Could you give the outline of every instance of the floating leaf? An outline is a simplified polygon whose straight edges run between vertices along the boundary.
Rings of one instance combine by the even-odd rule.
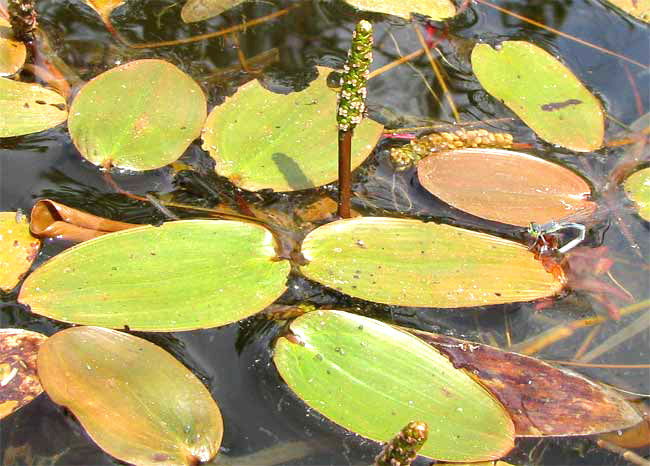
[[[246,1],[247,0],[187,0],[181,11],[181,18],[186,23],[190,23],[209,19],[218,15]]]
[[[209,461],[217,454],[223,434],[223,421],[218,407],[205,387],[192,373],[168,353],[146,340],[108,329],[93,327],[73,327],[53,335],[42,346],[38,356],[38,374],[45,390],[53,401],[68,408],[77,418],[93,440],[106,452],[123,461],[135,464],[193,465]]]
[[[407,20],[411,19],[411,13],[416,13],[420,15],[427,16],[434,20],[441,20],[453,17],[456,13],[456,9],[453,2],[446,0],[345,0],[347,3],[360,10],[392,15],[401,17]]]
[[[92,8],[99,14],[105,24],[110,24],[110,16],[112,11],[124,3],[124,0],[84,0],[86,4]]]
[[[330,223],[314,230],[303,240],[302,253],[310,263],[300,268],[307,277],[349,295],[371,301],[394,305],[450,308],[488,305],[519,301],[527,301],[555,294],[561,290],[562,284],[550,274],[524,245],[493,236],[442,224],[424,223],[417,220],[375,217],[363,217]]]
[[[48,337],[39,333],[21,329],[0,329],[0,420],[28,403],[43,391],[36,373],[36,360],[39,347]]]
[[[528,226],[530,222],[541,223],[559,219],[578,212],[587,214],[595,210],[596,204],[587,200],[591,193],[589,185],[577,174],[559,165],[524,153],[495,149],[464,149],[433,154],[418,162],[418,178],[424,188],[453,207],[483,218],[513,225]]]
[[[417,338],[375,320],[339,311],[319,311],[305,314],[291,323],[290,329],[299,343],[281,337],[277,342],[274,353],[274,361],[282,377],[294,392],[312,408],[338,424],[365,437],[382,442],[388,441],[405,425],[413,419],[425,422],[429,429],[429,438],[420,451],[421,455],[448,461],[477,461],[500,458],[513,447],[514,427],[510,418],[495,398],[462,370],[455,369],[449,360]]]
[[[589,435],[627,428],[640,422],[641,418],[631,406],[615,392],[588,380],[580,375],[553,367],[537,359],[484,345],[440,335],[408,329],[409,331],[447,356],[455,367],[461,367],[471,371],[484,386],[492,391],[512,416],[517,436],[564,436]]]
[[[600,103],[572,73],[569,69],[544,50],[530,43],[522,41],[505,41],[495,49],[487,44],[477,44],[472,51],[471,58],[473,70],[482,86],[492,95],[502,101],[542,138],[548,142],[576,151],[583,152],[592,151],[601,147],[604,133],[604,113]]]
[[[0,137],[9,137],[23,135],[38,132],[58,125],[66,120],[67,115],[65,99],[55,92],[37,85],[19,82],[4,78],[0,78]]]
[[[142,225],[125,223],[96,216],[48,199],[38,200],[32,209],[31,215],[30,230],[36,237],[59,238],[71,241],[85,241],[108,233],[137,227]]]
[[[0,76],[9,76],[14,74],[20,70],[24,63],[26,58],[26,47],[22,42],[15,40],[9,22],[0,17]]]
[[[9,291],[15,287],[23,276],[29,269],[37,254],[41,244],[40,240],[31,236],[25,217],[19,214],[17,222],[17,214],[13,212],[0,212],[0,290],[5,291]]]
[[[627,196],[636,204],[640,215],[645,221],[650,221],[650,167],[639,170],[628,177],[624,184],[624,188]]]
[[[276,191],[286,191],[306,189],[329,183],[338,178],[338,131],[336,125],[336,92],[327,86],[326,78],[331,69],[319,67],[319,77],[305,90],[284,95],[271,92],[263,88],[258,81],[252,81],[243,86],[223,104],[214,108],[207,119],[203,134],[203,146],[216,161],[216,169],[219,174],[228,177],[241,188],[255,190],[270,188]],[[352,145],[352,169],[356,168],[368,155],[374,147],[383,130],[382,125],[366,118],[356,128]]]
[[[147,226],[110,234],[82,243],[59,254],[33,272],[24,283],[19,296],[19,301],[30,306],[33,312],[62,321],[115,328],[127,326],[132,330],[155,331],[177,331],[220,326],[248,317],[270,304],[285,291],[285,283],[290,267],[286,261],[276,261],[273,235],[263,227],[248,223],[220,220],[192,220],[167,223],[159,227]]]
[[[148,59],[134,61],[112,69],[99,75],[86,84],[78,93],[71,106],[68,126],[73,142],[82,155],[94,164],[103,165],[109,163],[113,166],[134,170],[147,170],[161,167],[179,158],[192,141],[197,138],[207,114],[205,97],[200,87],[190,77],[173,65],[162,60]]]
[[[631,15],[647,23],[650,23],[650,0],[607,0],[610,4],[614,5],[619,8]]]

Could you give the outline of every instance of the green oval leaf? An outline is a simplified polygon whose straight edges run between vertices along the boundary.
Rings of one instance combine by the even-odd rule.
[[[135,464],[193,465],[210,460],[217,454],[223,434],[223,423],[219,409],[206,388],[192,373],[168,353],[146,340],[108,329],[92,327],[73,327],[53,335],[42,345],[38,355],[38,374],[45,390],[53,401],[68,408],[77,418],[93,440],[105,451],[120,460]]]
[[[624,184],[624,187],[626,194],[637,206],[639,215],[646,221],[650,221],[650,167],[639,170],[627,178]]]
[[[485,90],[505,104],[545,141],[576,151],[583,152],[592,151],[602,146],[604,131],[604,113],[600,103],[573,74],[569,69],[544,50],[530,43],[522,41],[505,41],[496,49],[486,44],[477,44],[472,51],[471,60],[474,73]]]
[[[26,48],[23,43],[14,39],[10,23],[0,16],[0,76],[9,76],[14,74],[20,70],[24,63],[26,58]]]
[[[30,306],[33,312],[58,320],[80,324],[148,331],[176,331],[221,326],[250,316],[273,302],[286,288],[285,283],[290,267],[287,261],[276,261],[273,235],[263,227],[248,223],[220,220],[190,220],[167,223],[159,227],[147,226],[105,235],[78,245],[56,256],[33,272],[24,282],[18,300]]]
[[[135,61],[119,66],[101,74],[90,81],[79,91],[71,106],[68,126],[73,142],[82,155],[94,164],[103,165],[109,163],[113,166],[134,170],[145,170],[159,168],[178,159],[192,141],[198,137],[207,114],[205,97],[202,90],[190,77],[173,65],[161,60],[148,59]]]
[[[48,337],[39,333],[21,329],[3,328],[0,332],[0,419],[5,417],[27,404],[43,391],[41,384],[37,376],[36,360],[39,347]]]
[[[290,328],[299,344],[282,337],[278,340],[274,351],[274,361],[282,377],[295,393],[312,408],[338,424],[363,436],[381,442],[389,441],[404,425],[414,419],[428,423],[429,437],[419,453],[432,458],[451,461],[477,461],[500,458],[513,447],[514,427],[511,419],[497,400],[462,370],[455,369],[449,360],[417,338],[375,320],[339,311],[318,311],[305,314],[292,322]]]
[[[526,227],[532,222],[541,224],[580,212],[587,215],[595,210],[596,204],[587,200],[591,193],[590,187],[585,180],[570,170],[554,163],[520,152],[496,149],[462,149],[435,153],[421,160],[417,167],[419,181],[425,189],[452,206],[476,216],[499,222]]]
[[[0,137],[10,137],[34,133],[54,127],[65,121],[68,115],[64,97],[53,91],[34,84],[23,83],[0,77]]]
[[[441,20],[453,17],[456,13],[455,5],[450,0],[344,0],[349,4],[360,10],[392,15],[404,18],[410,21],[412,13],[427,16],[435,20]]]
[[[527,301],[555,294],[561,290],[562,284],[545,270],[543,266],[524,245],[493,236],[442,224],[424,223],[417,220],[375,217],[363,217],[330,223],[314,230],[303,240],[302,253],[309,263],[300,269],[307,277],[349,295],[371,301],[394,305],[450,308],[488,305],[519,301]]]
[[[0,212],[0,290],[7,292],[13,289],[31,266],[38,253],[41,243],[39,239],[33,237],[30,233],[29,226],[24,216],[18,215],[14,212]]]
[[[263,88],[256,79],[243,86],[223,104],[214,108],[207,119],[203,134],[203,147],[216,161],[216,169],[219,174],[228,177],[239,187],[249,190],[272,189],[276,191],[288,191],[306,189],[326,184],[336,180],[338,175],[338,132],[336,124],[336,92],[327,86],[326,78],[331,69],[319,67],[319,77],[305,90],[284,95],[271,92]],[[371,152],[382,133],[383,125],[366,118],[355,129],[352,147],[352,169],[356,168]]]

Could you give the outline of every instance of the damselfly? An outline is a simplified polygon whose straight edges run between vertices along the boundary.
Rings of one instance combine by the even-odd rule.
[[[595,224],[607,221],[610,214],[615,210],[624,208],[623,202],[615,202],[611,204],[601,204],[594,208],[580,210],[564,218],[547,222],[542,224],[531,222],[527,228],[527,232],[533,240],[530,249],[537,249],[540,254],[546,254],[556,252],[564,254],[578,246],[585,241],[589,228]],[[557,234],[562,234],[566,231],[568,233],[573,232],[573,237],[567,242],[560,246],[559,241],[550,241],[546,236]]]

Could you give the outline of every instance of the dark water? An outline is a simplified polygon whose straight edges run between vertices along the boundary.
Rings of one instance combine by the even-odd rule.
[[[171,352],[205,382],[222,410],[226,430],[221,452],[233,458],[274,447],[268,454],[231,464],[371,464],[378,445],[350,434],[307,409],[282,383],[270,360],[270,346],[279,326],[253,318],[223,328],[168,334],[140,334]],[[634,80],[644,113],[649,107],[649,72],[478,4],[445,24],[433,23],[442,38],[439,48],[448,60],[443,65],[463,122],[513,116],[483,92],[472,75],[467,57],[475,40],[525,39],[536,43],[562,59],[603,102],[608,113],[627,125],[640,117],[629,76]],[[268,87],[284,91],[304,84],[316,65],[341,66],[355,22],[363,16],[374,23],[374,69],[421,48],[411,24],[383,15],[359,14],[342,3],[305,2],[283,17],[239,34],[240,49],[248,58],[277,47],[279,60],[268,67],[261,78]],[[111,191],[97,168],[82,159],[72,144],[64,126],[36,134],[0,140],[0,210],[30,210],[37,198],[48,197],[94,213],[125,221],[156,224],[164,219],[160,212]],[[85,80],[128,60],[150,57],[165,58],[193,76],[204,87],[212,107],[252,77],[238,70],[237,48],[230,37],[181,46],[135,51],[114,40],[91,9],[76,1],[40,0],[40,20],[59,56]],[[352,307],[401,324],[506,345],[510,333],[514,345],[551,327],[604,312],[602,306],[586,293],[570,293],[560,298],[541,314],[529,303],[456,311],[412,309],[375,305],[350,299],[293,275],[281,303],[290,304],[306,300],[321,305]],[[4,464],[113,465],[116,461],[103,453],[87,437],[76,421],[43,396],[1,422]],[[511,233],[506,228],[485,222],[446,206],[421,189],[412,170],[396,175],[387,158],[391,141],[383,141],[355,175],[356,208],[366,215],[399,215],[422,216],[504,235]],[[648,27],[596,1],[500,2],[501,6],[644,63],[649,57]],[[454,122],[448,104],[435,101],[424,81],[442,95],[425,56],[370,80],[368,88],[371,116],[394,128]],[[133,43],[175,39],[212,31],[264,15],[290,5],[270,2],[248,3],[208,21],[185,26],[179,19],[181,4],[153,1],[132,1],[113,12],[115,27]],[[173,193],[178,200],[211,206],[214,194],[230,200],[236,191],[223,180],[210,174],[211,163],[195,142],[183,157],[200,173],[179,180],[168,168],[137,174],[115,174],[115,179],[122,187],[136,193]],[[611,272],[638,301],[648,298],[648,225],[623,206],[620,215],[641,249],[641,260],[615,223],[605,224],[587,238],[592,246],[602,241],[616,260]],[[592,438],[522,440],[507,459],[514,464],[574,465],[625,464],[623,459],[597,448]],[[531,131],[514,120],[492,126],[533,144],[532,153],[567,165],[589,179],[598,199],[617,160],[625,155],[626,148],[607,149],[579,157],[539,142]],[[66,326],[30,314],[16,299],[17,290],[0,298],[3,326],[28,328],[50,334]],[[650,394],[650,376],[647,370],[582,368],[584,374],[636,393]],[[649,362],[650,335],[647,328],[593,362],[639,364]],[[286,212],[308,203],[321,193],[336,193],[332,185],[314,193],[243,195],[249,202]],[[571,359],[586,333],[579,333],[543,351],[542,356],[551,359]],[[604,325],[593,346],[615,333],[639,315]],[[40,253],[38,264],[69,245],[50,241]],[[20,447],[29,450],[33,463],[25,456],[9,462],[8,452]],[[608,119],[607,136],[611,140],[622,129]],[[236,68],[224,77],[216,73],[227,67]]]

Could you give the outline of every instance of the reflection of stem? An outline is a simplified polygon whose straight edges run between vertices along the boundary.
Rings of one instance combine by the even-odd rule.
[[[574,321],[568,324],[564,324],[551,328],[539,335],[527,340],[525,340],[513,346],[511,350],[525,355],[529,355],[537,353],[548,346],[573,335],[578,329],[589,327],[603,323],[610,319],[606,317],[597,316]],[[623,316],[645,310],[650,306],[650,299],[646,299],[639,302],[620,309],[620,315]]]
[[[122,38],[119,39],[129,47],[137,49],[141,49],[162,47],[173,46],[197,42],[217,37],[244,30],[252,26],[266,22],[277,17],[285,15],[291,10],[298,7],[300,5],[294,5],[284,9],[259,18],[248,21],[244,23],[213,32],[182,39],[149,43],[133,44]]]
[[[338,162],[339,183],[338,184],[339,191],[338,210],[338,216],[341,218],[350,218],[351,182],[351,146],[353,130],[339,131],[338,150],[339,157]]]
[[[423,48],[419,50],[415,51],[381,67],[376,69],[368,74],[368,79],[375,77],[389,70],[413,59],[418,57],[426,52]]]
[[[648,64],[643,64],[637,61],[581,39],[533,20],[509,10],[498,6],[485,0],[477,0],[477,2],[525,22],[546,30],[554,33],[565,38],[607,54],[621,59],[645,69],[648,68]]]
[[[450,92],[447,86],[439,66],[432,55],[418,27],[415,23],[413,27],[419,40],[435,74],[439,82],[452,111],[456,122],[460,122],[460,118],[456,107],[454,103]]]

